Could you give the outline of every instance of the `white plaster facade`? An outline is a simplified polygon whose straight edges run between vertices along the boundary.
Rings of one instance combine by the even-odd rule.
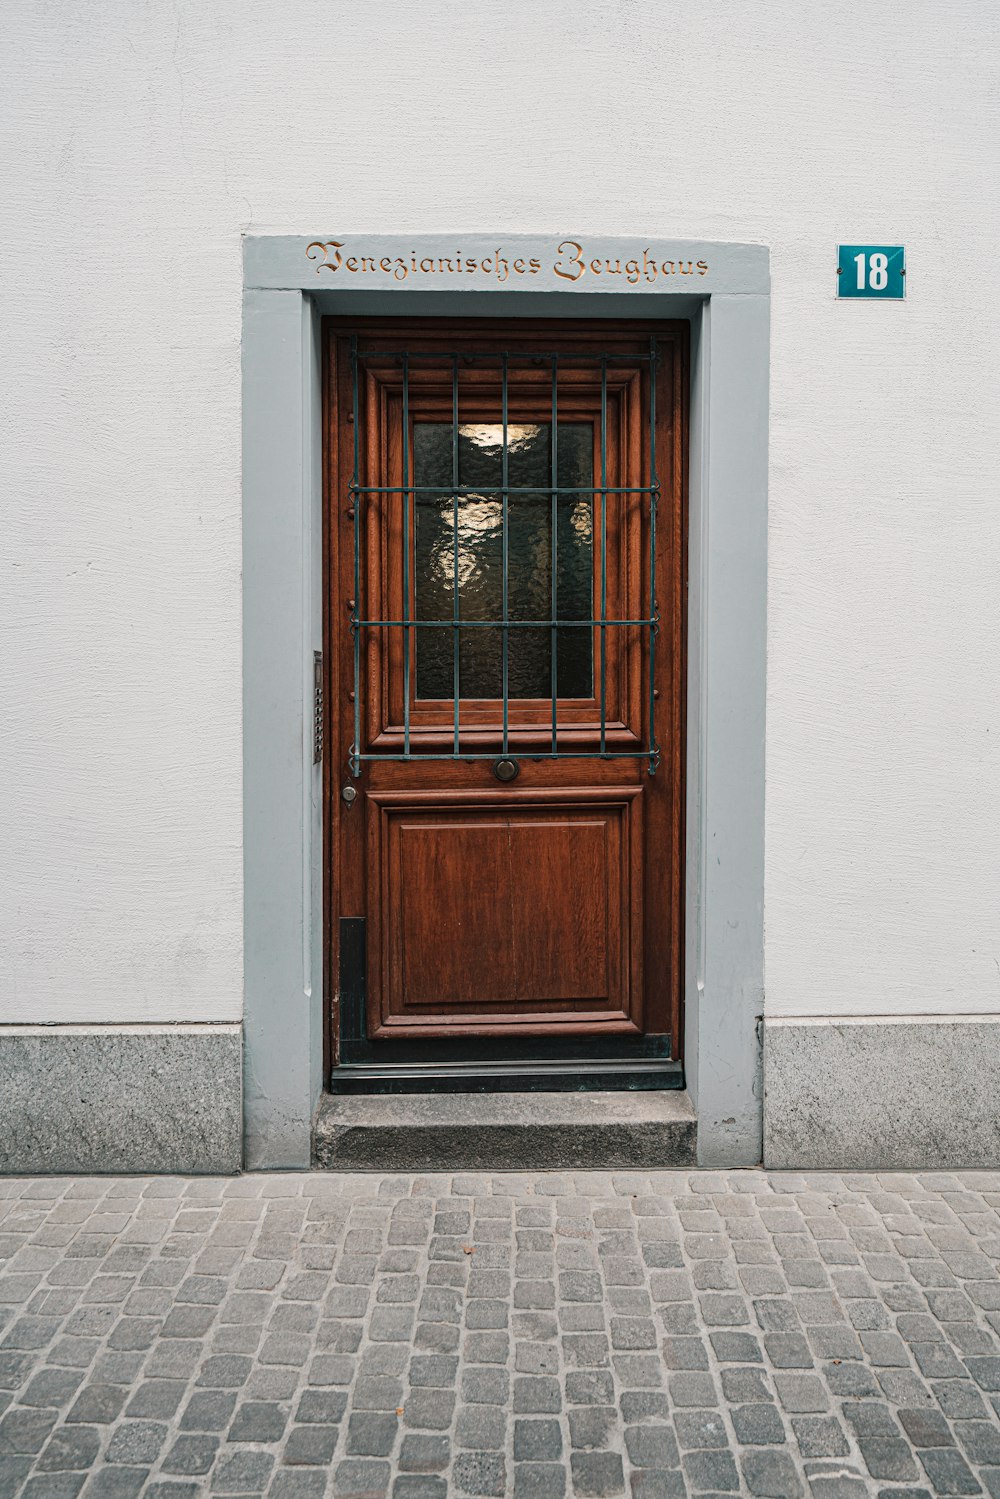
[[[4,1025],[238,1022],[242,1004],[240,409],[242,234],[281,227],[292,233],[486,231],[744,241],[770,246],[772,286],[769,511],[765,1012],[769,1019],[1000,1014],[1000,700],[995,689],[1000,640],[1000,449],[995,441],[1000,334],[995,287],[1000,21],[982,0],[879,5],[713,0],[699,6],[591,0],[555,7],[519,0],[370,7],[308,0],[67,5],[11,0],[5,8],[2,385],[4,532],[0,594],[0,782],[3,786],[0,1019]],[[834,268],[838,241],[905,243],[908,293],[904,304],[836,301]]]

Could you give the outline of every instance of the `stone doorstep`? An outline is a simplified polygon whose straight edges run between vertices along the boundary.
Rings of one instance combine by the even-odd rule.
[[[696,1164],[697,1121],[686,1090],[635,1092],[442,1094],[366,1095],[322,1095],[313,1120],[313,1166],[321,1169],[361,1171],[582,1170],[684,1167]]]

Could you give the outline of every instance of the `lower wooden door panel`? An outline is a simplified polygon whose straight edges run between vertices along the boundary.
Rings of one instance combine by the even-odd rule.
[[[370,792],[368,851],[371,896],[368,941],[368,1034],[406,1036],[580,1032],[639,1033],[642,1028],[642,788],[632,787],[537,791]]]

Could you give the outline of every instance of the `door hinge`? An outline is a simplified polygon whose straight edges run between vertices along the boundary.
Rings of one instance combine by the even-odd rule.
[[[314,650],[313,753],[313,765],[321,764],[323,758],[324,738],[324,706],[323,661],[322,652]]]

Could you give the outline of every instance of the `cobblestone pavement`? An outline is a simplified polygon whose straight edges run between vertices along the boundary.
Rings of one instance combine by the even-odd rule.
[[[0,1495],[94,1499],[212,1495],[321,1496],[561,1496],[734,1494],[761,1496],[1000,1495],[1000,1174],[806,1175],[752,1171],[443,1176],[252,1175],[234,1179],[0,1179]]]

